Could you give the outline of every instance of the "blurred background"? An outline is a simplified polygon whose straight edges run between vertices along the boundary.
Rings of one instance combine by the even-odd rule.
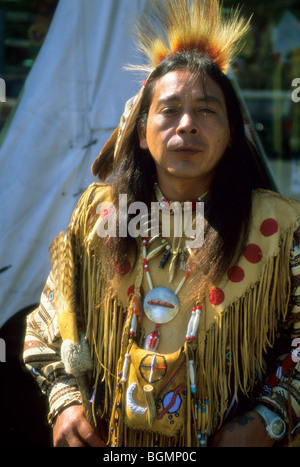
[[[21,358],[26,314],[38,303],[41,291],[49,271],[48,248],[54,236],[66,227],[79,196],[92,181],[90,166],[113,129],[117,126],[126,101],[139,90],[141,79],[122,68],[128,63],[138,64],[144,60],[134,49],[129,31],[135,17],[147,7],[147,0],[0,0],[0,336],[6,343],[6,360],[0,363],[0,446],[49,446],[50,434],[46,423],[47,407],[32,381],[31,376],[24,370]],[[244,5],[241,1],[226,0],[222,3],[226,14],[231,8],[240,5],[246,18],[253,14],[252,27],[231,73],[232,78],[251,121],[262,156],[280,192],[300,202],[300,0],[247,0]]]

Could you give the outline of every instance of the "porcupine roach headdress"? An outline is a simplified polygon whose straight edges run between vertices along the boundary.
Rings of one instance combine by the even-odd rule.
[[[148,59],[148,64],[144,66],[138,66],[130,68],[147,71],[148,75],[168,56],[182,50],[192,50],[207,56],[226,74],[239,49],[239,44],[241,39],[249,29],[249,22],[240,16],[238,9],[226,18],[223,15],[221,5],[218,0],[151,0],[149,8],[142,18],[137,22],[136,33],[138,47]],[[138,115],[143,89],[127,104],[119,125],[105,145],[92,167],[92,173],[102,181],[106,180],[111,174],[120,161],[122,143],[134,126],[134,122]]]

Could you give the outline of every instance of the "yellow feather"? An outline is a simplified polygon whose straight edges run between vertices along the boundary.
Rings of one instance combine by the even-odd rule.
[[[151,0],[149,9],[138,23],[136,32],[139,46],[142,52],[148,57],[150,69],[154,69],[166,56],[180,50],[195,49],[208,56],[220,67],[223,72],[227,72],[231,63],[238,52],[241,38],[248,32],[250,20],[246,20],[240,16],[240,9],[235,10],[226,18],[222,12],[222,6],[218,0]]]

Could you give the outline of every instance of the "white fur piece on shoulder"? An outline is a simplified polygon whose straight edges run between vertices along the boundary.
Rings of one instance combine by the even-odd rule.
[[[63,341],[61,348],[61,359],[64,364],[66,372],[76,377],[80,376],[87,372],[93,369],[93,362],[90,356],[90,350],[89,345],[85,338],[84,334],[81,334],[79,343],[76,344],[69,339]]]

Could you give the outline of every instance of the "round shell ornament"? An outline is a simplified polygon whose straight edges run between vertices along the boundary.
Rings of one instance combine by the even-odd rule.
[[[155,287],[145,296],[144,303],[144,310],[146,315],[148,319],[155,323],[160,324],[167,323],[173,320],[176,316],[179,310],[179,301],[176,295],[170,290],[164,287]]]

